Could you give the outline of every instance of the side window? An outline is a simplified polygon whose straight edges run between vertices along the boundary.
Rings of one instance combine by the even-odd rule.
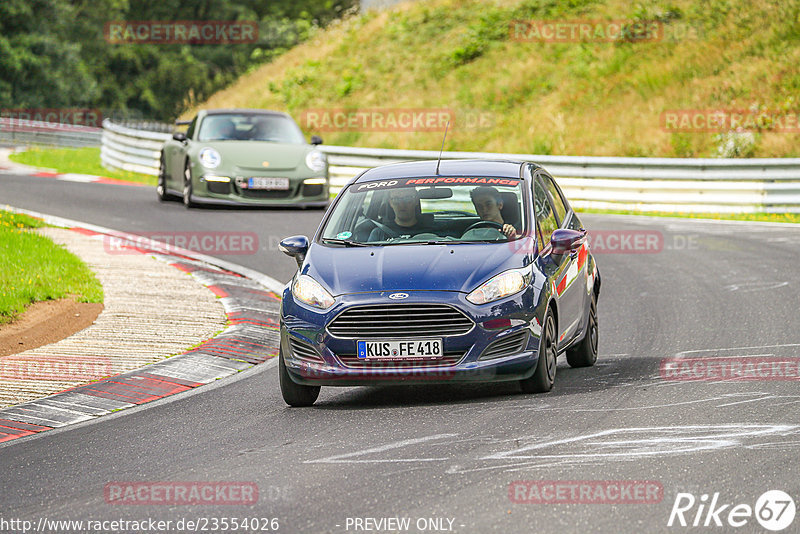
[[[534,208],[537,221],[541,230],[542,244],[546,247],[549,243],[553,232],[558,228],[558,224],[555,213],[544,187],[539,176],[534,181]]]
[[[544,249],[546,245],[543,241],[541,233],[539,227],[539,225],[536,225],[535,232],[537,245],[537,249],[540,253]]]
[[[189,126],[186,134],[188,139],[193,139],[196,124],[197,120],[196,116],[191,122]]]
[[[552,177],[542,173],[540,176],[553,202],[553,204],[559,222],[563,224],[567,209],[566,208],[563,200],[557,187],[556,186]]]
[[[578,231],[583,229],[583,226],[580,220],[575,212],[573,211],[571,216],[569,222],[568,228],[574,230]]]

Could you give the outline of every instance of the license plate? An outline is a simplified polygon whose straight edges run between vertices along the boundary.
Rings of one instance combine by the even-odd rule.
[[[289,179],[287,178],[252,177],[248,179],[248,189],[277,190],[289,190]]]
[[[397,340],[368,341],[364,340],[357,341],[357,357],[363,359],[434,359],[443,357],[443,344],[440,338],[433,339]]]

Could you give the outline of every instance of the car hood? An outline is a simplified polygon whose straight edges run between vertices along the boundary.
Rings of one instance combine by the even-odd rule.
[[[435,290],[469,292],[494,275],[505,270],[522,267],[530,262],[529,255],[522,252],[531,244],[518,242],[507,243],[440,245],[400,245],[380,247],[349,247],[325,246],[315,243],[311,245],[303,271],[324,285],[335,296],[351,293],[386,291]]]
[[[300,144],[277,143],[253,141],[216,141],[214,142],[201,142],[197,144],[196,150],[198,154],[204,147],[212,147],[220,153],[222,160],[220,168],[231,169],[231,167],[243,171],[289,171],[305,165],[305,155],[313,149],[310,145]]]

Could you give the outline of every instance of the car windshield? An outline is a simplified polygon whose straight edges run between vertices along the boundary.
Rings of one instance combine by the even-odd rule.
[[[240,140],[298,144],[306,142],[299,128],[292,119],[281,115],[232,113],[230,114],[209,114],[202,121],[198,135],[198,141],[217,141]]]
[[[419,243],[453,243],[506,241],[516,239],[525,232],[527,225],[522,194],[522,180],[514,178],[479,177],[436,177],[426,178],[401,178],[379,181],[353,183],[343,192],[321,233],[321,242],[345,246],[372,245],[395,245]]]

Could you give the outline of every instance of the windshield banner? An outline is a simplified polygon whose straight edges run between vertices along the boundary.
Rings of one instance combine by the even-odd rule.
[[[391,180],[359,183],[354,186],[356,192],[380,189],[386,189],[419,185],[481,185],[504,186],[515,187],[520,183],[520,179],[512,178],[484,177],[460,177],[441,176],[437,177],[393,179]]]

